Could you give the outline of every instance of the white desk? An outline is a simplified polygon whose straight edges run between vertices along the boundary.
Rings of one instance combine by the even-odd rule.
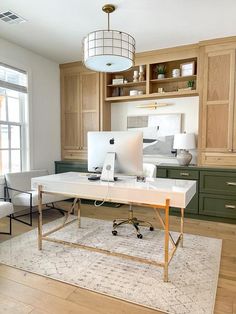
[[[156,178],[148,178],[146,182],[137,182],[135,178],[123,177],[119,180],[115,182],[89,181],[86,174],[71,172],[60,174],[45,176],[32,179],[32,189],[38,189],[39,193],[39,209],[38,232],[38,241],[39,249],[42,250],[42,240],[57,242],[73,245],[71,243],[50,238],[48,236],[71,222],[67,222],[68,217],[76,205],[77,199],[81,198],[103,200],[127,204],[134,204],[153,208],[165,231],[165,257],[163,262],[159,262],[133,257],[123,254],[113,253],[106,250],[98,249],[91,246],[87,246],[76,244],[80,248],[101,252],[106,254],[119,256],[140,261],[140,262],[162,266],[164,269],[164,280],[168,282],[168,266],[179,244],[183,244],[184,207],[186,207],[196,192],[196,182],[188,180],[180,180]],[[64,222],[60,227],[43,234],[42,229],[42,197],[43,193],[56,194],[61,194],[75,198],[73,206],[66,216]],[[180,234],[176,242],[173,240],[169,232],[169,206],[178,207],[181,209],[181,215]],[[160,212],[161,209],[165,211],[165,220],[162,219]],[[78,219],[80,227],[80,209],[78,206]],[[172,248],[169,252],[169,244],[172,243]]]

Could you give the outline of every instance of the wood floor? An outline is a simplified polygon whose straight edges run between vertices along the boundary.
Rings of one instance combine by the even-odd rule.
[[[73,313],[86,314],[157,314],[162,312],[152,310],[112,298],[108,297],[53,280],[5,266],[0,264],[0,313],[9,314],[27,313],[36,314],[50,313],[61,314]],[[186,217],[185,224],[185,232],[195,234],[223,239],[223,244],[220,271],[215,308],[214,314],[236,314],[236,225],[188,219]],[[89,205],[82,205],[82,216],[111,220],[118,217],[125,217],[127,214],[127,207],[115,208],[107,207],[95,208]],[[157,228],[159,225],[150,209],[139,208],[137,211],[139,218],[145,218],[152,222]],[[29,231],[31,228],[15,221],[13,223],[13,236]],[[44,213],[45,222],[51,221],[61,216],[58,212],[52,210]],[[177,230],[177,226],[179,226],[177,217],[171,217],[171,226],[172,230]],[[0,230],[6,229],[8,221],[5,218],[0,220]],[[0,235],[0,242],[5,241],[10,236]],[[37,224],[37,217],[35,214],[34,221],[34,228]]]

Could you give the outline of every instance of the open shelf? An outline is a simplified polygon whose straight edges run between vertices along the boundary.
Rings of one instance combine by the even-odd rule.
[[[176,77],[172,77],[161,79],[151,79],[150,82],[153,83],[166,83],[182,81],[196,80],[197,79],[197,75],[192,75],[190,76],[184,76]]]
[[[137,65],[129,70],[119,73],[106,73],[106,83],[105,100],[112,102],[121,102],[137,100],[169,98],[185,97],[198,95],[197,76],[197,56],[177,59],[172,60],[153,63],[143,64],[142,67]],[[158,75],[157,70],[159,66],[164,66],[164,71],[166,78],[160,79],[157,78]],[[180,74],[192,74],[178,77],[172,77],[175,69],[179,69]],[[120,79],[127,80],[127,83],[116,84],[112,84],[113,79]],[[133,82],[134,77],[137,75],[134,71],[138,72],[138,76],[143,81]],[[184,64],[190,67],[190,69],[187,73],[182,72]],[[130,91],[136,90],[138,95],[130,96]],[[140,68],[143,71],[140,73]]]
[[[119,84],[110,84],[106,86],[109,87],[114,87],[112,88],[117,87],[130,87],[137,86],[141,86],[146,84],[146,81],[143,81],[139,82],[131,82]]]
[[[171,92],[155,93],[141,95],[129,96],[106,97],[106,101],[116,102],[129,101],[137,100],[152,99],[170,98],[187,97],[192,96],[196,96],[198,95],[198,91],[196,90],[186,90],[184,91],[175,91]]]

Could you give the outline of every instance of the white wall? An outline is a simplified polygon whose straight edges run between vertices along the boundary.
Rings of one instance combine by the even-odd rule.
[[[29,96],[30,138],[30,155],[31,169],[47,169],[52,173],[54,170],[54,160],[60,160],[60,97],[59,64],[58,64],[30,51],[16,45],[0,38],[0,61],[27,71],[29,75]]]
[[[193,133],[198,134],[198,126],[199,104],[199,97],[196,96],[194,97],[177,98],[169,99],[149,100],[141,101],[137,101],[122,103],[113,103],[111,107],[111,130],[117,131],[126,130],[127,126],[127,116],[134,115],[149,115],[154,114],[177,113],[182,113],[182,132]],[[146,105],[155,103],[168,104],[167,106],[161,107],[154,110],[150,109],[137,108],[138,105]],[[192,163],[196,163],[196,150],[193,154],[193,159]],[[170,162],[172,163],[177,161],[171,159]]]

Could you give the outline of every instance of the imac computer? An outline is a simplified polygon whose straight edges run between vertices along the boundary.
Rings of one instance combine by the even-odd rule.
[[[115,174],[136,175],[142,175],[143,169],[143,133],[136,131],[114,131],[108,132],[88,132],[88,171],[101,173],[101,180],[106,181],[114,181],[115,177]]]

